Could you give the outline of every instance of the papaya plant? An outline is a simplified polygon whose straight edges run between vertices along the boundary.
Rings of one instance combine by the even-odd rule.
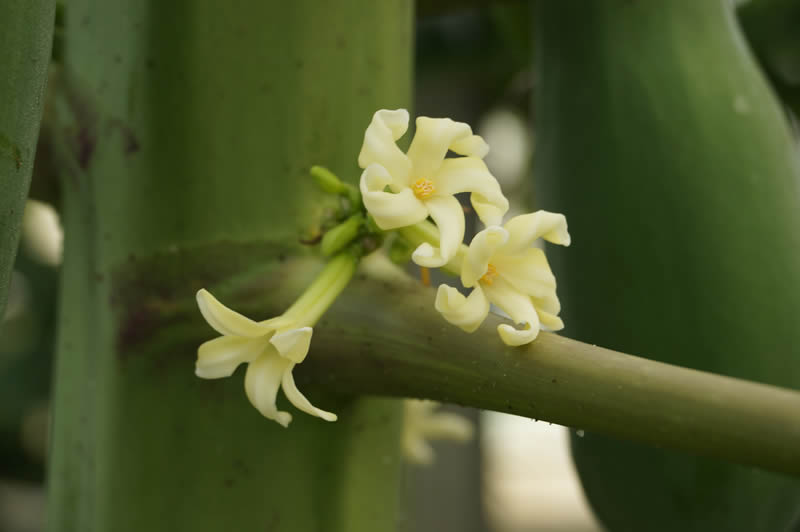
[[[785,116],[754,61],[727,1],[641,3],[612,0],[594,0],[580,3],[540,2],[538,15],[540,87],[536,99],[539,139],[535,169],[545,203],[567,214],[573,234],[592,232],[592,238],[580,240],[566,253],[554,252],[564,297],[568,336],[675,364],[792,388],[800,387],[800,332],[795,323],[800,301],[800,197],[796,193],[800,170],[796,149]],[[573,455],[590,503],[610,530],[786,530],[799,517],[800,485],[797,479],[621,441],[589,432],[584,438],[572,438]]]
[[[53,151],[59,175],[66,249],[60,283],[53,419],[48,477],[48,529],[54,531],[260,529],[294,531],[391,531],[400,525],[401,444],[425,453],[424,443],[403,433],[403,397],[425,398],[512,413],[581,428],[593,444],[600,434],[702,455],[716,461],[704,481],[724,492],[712,501],[737,506],[746,495],[758,501],[758,516],[742,520],[761,529],[787,523],[800,469],[800,392],[788,358],[792,294],[774,294],[773,272],[793,286],[791,253],[778,240],[791,237],[792,197],[778,194],[796,168],[783,158],[787,129],[769,96],[732,29],[719,26],[732,15],[722,5],[674,3],[662,21],[650,7],[594,1],[579,13],[553,3],[543,8],[541,99],[543,144],[537,176],[566,185],[585,176],[573,161],[593,161],[608,179],[605,197],[597,184],[550,197],[548,208],[563,206],[569,217],[544,211],[502,219],[509,205],[481,160],[488,148],[469,126],[449,119],[420,117],[406,153],[395,144],[409,127],[414,7],[410,0],[225,4],[211,1],[141,2],[70,0],[59,35],[61,70],[55,87]],[[725,105],[749,126],[731,127],[716,97],[729,94],[715,85],[689,85],[686,73],[707,73],[689,61],[689,43],[651,31],[640,49],[667,58],[663,82],[685,83],[661,117],[684,117],[697,131],[665,134],[648,112],[672,101],[625,94],[584,91],[586,71],[613,86],[614,63],[626,73],[639,63],[606,59],[594,36],[618,53],[612,33],[644,34],[645,21],[706,42],[700,53],[726,61],[743,86]],[[637,320],[619,303],[649,289],[673,304],[685,302],[676,286],[648,285],[641,270],[628,292],[580,284],[589,250],[632,227],[641,231],[629,250],[608,246],[616,260],[664,269],[673,264],[695,295],[707,290],[722,302],[701,317],[721,320],[711,331],[673,322],[669,345],[614,337],[614,317],[638,326],[636,333],[661,330],[666,316],[647,314],[650,300],[636,300]],[[635,186],[617,189],[641,169],[613,156],[635,148],[656,182],[670,171],[694,196],[665,187],[652,189],[679,205],[684,219],[632,221]],[[643,105],[638,119],[665,148],[652,160],[642,145],[590,145],[571,128],[591,110],[623,135],[620,102]],[[540,331],[561,328],[556,285],[543,251],[527,245],[538,237],[567,246],[576,241],[558,261],[576,335],[588,340],[601,329],[602,344],[671,361],[665,364]],[[410,277],[384,256],[458,274],[435,290]],[[465,191],[486,228],[464,245],[464,212],[452,195]],[[755,228],[773,231],[759,249],[775,259],[765,264],[754,252],[734,264],[714,262],[752,244]],[[738,158],[717,168],[722,148],[712,142],[719,121]],[[587,222],[592,207],[577,203],[588,194],[613,206],[613,215]],[[687,506],[674,509],[670,522],[713,522]],[[594,497],[600,518],[621,530],[642,515],[635,507],[619,525]],[[743,197],[743,169],[758,162],[766,165]],[[741,209],[755,197],[781,222]],[[721,314],[740,295],[747,301],[749,314]],[[731,366],[714,365],[716,348],[733,354]],[[740,345],[726,335],[729,316],[737,319]],[[722,228],[724,234],[705,248],[690,245]],[[714,194],[726,171],[732,190],[720,199]],[[635,16],[603,16],[601,8],[632,9]],[[587,308],[599,309],[604,326],[581,315]],[[681,262],[671,255],[646,255],[673,244]],[[30,66],[2,91],[17,91]],[[492,302],[512,317],[487,316]],[[4,258],[14,253],[14,242],[2,241]],[[451,435],[468,433],[448,417]],[[752,236],[750,242],[732,241],[733,232]],[[693,301],[683,315],[701,316]],[[581,103],[588,93],[605,105]],[[580,54],[591,41],[592,61]],[[616,472],[605,482],[616,493]],[[648,488],[657,504],[660,486]],[[755,264],[771,274],[755,275]],[[36,116],[23,125],[38,128]]]

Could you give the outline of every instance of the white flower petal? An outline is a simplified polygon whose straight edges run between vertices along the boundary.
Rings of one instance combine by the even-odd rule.
[[[403,109],[397,110],[380,110],[375,113],[372,120],[365,133],[364,142],[358,159],[359,167],[365,168],[372,164],[377,163],[386,168],[391,175],[394,183],[401,184],[407,184],[412,162],[395,143],[407,130],[409,119],[409,113]]]
[[[443,284],[438,287],[435,303],[435,308],[450,323],[459,327],[466,332],[472,332],[477,329],[487,316],[490,308],[489,300],[485,296],[480,286],[476,286],[467,298],[453,287]]]
[[[452,195],[464,192],[471,192],[471,203],[482,222],[487,225],[497,225],[501,223],[503,215],[507,212],[509,205],[508,200],[504,197],[498,182],[488,169],[482,160],[473,157],[447,158],[442,164],[438,172],[431,178],[435,185],[437,195]]]
[[[426,243],[419,246],[412,255],[412,261],[423,267],[436,268],[443,266],[453,259],[463,241],[465,226],[463,209],[457,199],[452,196],[434,196],[425,201],[425,205],[439,230],[440,236],[439,249],[435,248]]]
[[[239,365],[243,363],[248,363],[254,360],[263,353],[267,345],[266,337],[253,339],[236,336],[222,336],[206,342],[199,347],[195,373],[199,378],[213,379],[231,376]]]
[[[498,332],[505,344],[513,346],[519,346],[533,341],[538,334],[540,326],[539,317],[530,297],[517,291],[503,279],[496,277],[491,285],[482,282],[487,298],[509,315],[516,324],[525,324],[525,329],[517,329],[506,324],[502,324],[497,327]]]
[[[567,230],[566,218],[561,214],[541,210],[533,213],[517,216],[508,221],[504,226],[509,233],[509,240],[500,252],[504,254],[514,254],[532,246],[536,239],[541,238],[550,242],[566,246],[570,245],[570,236]]]
[[[529,325],[525,328],[521,329],[517,329],[507,324],[500,324],[497,328],[498,333],[502,341],[507,345],[514,347],[527,344],[535,340],[539,332],[539,327],[534,327]]]
[[[515,255],[495,255],[492,259],[492,263],[496,268],[497,272],[517,290],[531,296],[545,297],[555,293],[556,281],[543,250],[530,247]]]
[[[290,413],[277,410],[276,401],[277,392],[280,386],[284,373],[295,365],[289,360],[282,357],[274,350],[270,349],[248,365],[245,380],[245,390],[248,398],[255,408],[265,417],[274,420],[286,428],[291,421],[292,417]]]
[[[475,135],[471,136],[457,141],[451,144],[450,150],[458,154],[470,157],[476,157],[482,159],[489,153],[489,147],[482,137]]]
[[[539,316],[540,322],[540,326],[542,330],[546,330],[552,332],[558,331],[564,328],[564,324],[562,320],[557,316],[553,314],[549,313],[537,308],[537,312]]]
[[[406,188],[397,193],[384,192],[383,190],[391,178],[386,169],[376,164],[372,164],[365,169],[361,176],[360,187],[364,204],[376,223],[381,229],[388,230],[416,224],[426,219],[428,215],[428,207],[413,194],[412,189]]]
[[[281,356],[295,363],[301,363],[305,358],[309,350],[313,331],[311,327],[302,327],[276,333],[269,341],[276,349]]]
[[[461,278],[462,284],[466,287],[470,287],[475,286],[478,281],[487,271],[488,265],[498,248],[504,245],[508,238],[508,233],[504,228],[497,226],[490,226],[476,234],[469,246],[462,265]]]
[[[330,422],[336,421],[338,419],[336,414],[322,410],[312,405],[308,400],[298,389],[293,378],[292,368],[284,373],[282,382],[284,394],[295,407],[306,413],[323,419]]]
[[[539,312],[543,311],[552,314],[557,315],[560,313],[561,307],[560,302],[557,296],[555,289],[554,289],[541,296],[533,296],[532,299],[535,307]]]
[[[197,292],[196,297],[200,312],[212,328],[223,335],[230,336],[238,336],[250,338],[255,338],[267,334],[271,330],[260,325],[254,321],[230,309],[222,304],[204,288]]]
[[[407,155],[413,164],[413,175],[419,178],[429,178],[438,170],[451,146],[458,141],[469,138],[473,135],[470,126],[464,123],[454,121],[448,118],[441,118],[437,119],[426,117],[417,117],[416,122],[416,131]]]

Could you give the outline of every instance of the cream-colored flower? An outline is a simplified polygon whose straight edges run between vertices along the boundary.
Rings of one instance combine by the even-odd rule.
[[[473,287],[472,292],[466,297],[450,286],[440,285],[437,293],[435,308],[450,322],[468,332],[474,331],[483,321],[489,312],[490,304],[494,304],[508,314],[515,323],[525,325],[521,330],[506,324],[498,325],[498,331],[504,343],[514,346],[522,345],[533,341],[541,328],[554,331],[563,328],[563,323],[558,316],[560,305],[556,292],[556,282],[543,251],[531,245],[540,237],[552,243],[568,246],[570,241],[565,217],[561,214],[539,211],[511,218],[503,227],[491,226],[477,234],[470,244],[462,264],[461,281],[465,287]]]
[[[473,135],[469,125],[448,119],[416,118],[416,133],[406,155],[395,143],[408,129],[409,115],[406,110],[377,110],[366,131],[363,145],[358,160],[360,167],[365,169],[361,176],[360,187],[364,204],[380,228],[387,230],[413,225],[425,220],[429,216],[435,221],[441,234],[440,247],[436,248],[426,243],[419,246],[411,257],[414,262],[424,267],[441,267],[453,258],[464,237],[464,212],[454,194],[470,191],[472,207],[486,225],[499,224],[508,208],[508,202],[501,192],[499,185],[482,160],[489,148],[480,136]],[[449,150],[465,157],[445,158]]]
[[[462,416],[453,413],[433,412],[440,406],[438,402],[433,401],[408,399],[404,401],[404,420],[402,440],[402,449],[405,457],[411,462],[424,465],[432,463],[434,459],[434,452],[429,440],[449,440],[459,442],[466,442],[472,437],[473,431],[472,423]]]
[[[292,375],[293,367],[304,360],[308,352],[312,334],[312,327],[298,325],[299,319],[285,315],[260,322],[256,322],[224,306],[204,288],[197,292],[198,307],[206,320],[222,336],[204,343],[199,347],[195,373],[198,377],[209,379],[229,377],[242,362],[248,364],[245,380],[245,390],[248,398],[261,414],[285,427],[291,422],[292,414],[276,409],[277,390],[282,387],[285,395],[293,405],[302,411],[329,421],[336,421],[337,415],[314,407],[297,388]]]

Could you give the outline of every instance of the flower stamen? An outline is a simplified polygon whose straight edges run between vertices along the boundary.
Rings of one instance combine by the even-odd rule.
[[[418,199],[423,200],[428,198],[434,194],[436,190],[434,183],[430,180],[425,178],[421,178],[413,183],[412,188],[414,194]]]
[[[498,274],[496,267],[492,264],[488,264],[486,273],[478,280],[481,282],[491,286]]]

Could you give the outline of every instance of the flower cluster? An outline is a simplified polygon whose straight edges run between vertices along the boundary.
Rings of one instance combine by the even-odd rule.
[[[319,242],[322,255],[331,258],[313,283],[283,315],[258,323],[224,306],[205,289],[196,293],[200,311],[210,326],[222,335],[199,346],[195,375],[209,380],[231,376],[241,364],[246,364],[245,395],[263,416],[287,427],[293,417],[277,408],[276,399],[279,388],[297,409],[330,422],[338,416],[313,406],[296,387],[292,371],[308,354],[314,324],[332,304],[351,279],[361,257],[378,247],[385,231],[394,230],[415,248],[410,259],[424,268],[441,267],[460,275],[462,285],[473,290],[466,296],[447,284],[439,286],[434,306],[446,320],[470,333],[479,327],[493,304],[505,312],[518,327],[503,323],[497,327],[502,341],[515,347],[534,341],[540,329],[561,330],[555,279],[542,250],[533,246],[538,238],[565,246],[571,243],[564,216],[543,211],[517,216],[501,225],[510,205],[483,160],[489,149],[481,137],[474,135],[468,125],[447,119],[417,118],[415,135],[406,154],[395,144],[408,130],[409,115],[406,110],[378,110],[367,128],[358,161],[362,170],[359,189],[340,181],[330,170],[315,166],[310,173],[324,191],[339,196],[344,207],[324,223],[325,231],[308,242]],[[463,421],[446,414],[432,414],[435,403],[407,403],[405,447],[411,459],[424,463],[433,457],[425,438],[465,439],[470,431]],[[470,192],[470,204],[486,228],[475,236],[467,248],[462,242],[465,234],[465,212],[455,194]],[[447,157],[450,151],[461,157]]]
[[[473,291],[466,297],[453,287],[440,285],[434,306],[446,320],[468,332],[474,331],[485,320],[492,303],[505,312],[520,328],[505,324],[498,325],[499,336],[507,345],[518,346],[534,341],[540,329],[559,330],[564,326],[558,315],[560,306],[556,293],[556,282],[543,251],[533,246],[538,238],[568,247],[570,240],[564,215],[542,211],[515,217],[500,225],[509,207],[499,185],[482,160],[489,148],[480,136],[474,135],[468,125],[447,119],[417,118],[415,135],[405,155],[395,142],[406,133],[409,120],[408,111],[401,110],[377,110],[366,132],[358,164],[364,169],[359,183],[364,205],[379,227],[388,230],[421,225],[429,217],[435,222],[439,237],[438,247],[427,241],[420,242],[411,259],[422,267],[441,267],[447,265],[459,272],[463,286]],[[476,235],[466,250],[461,250],[465,224],[463,209],[454,194],[470,191],[470,203],[480,219],[488,227]],[[447,158],[448,150],[463,156]]]

